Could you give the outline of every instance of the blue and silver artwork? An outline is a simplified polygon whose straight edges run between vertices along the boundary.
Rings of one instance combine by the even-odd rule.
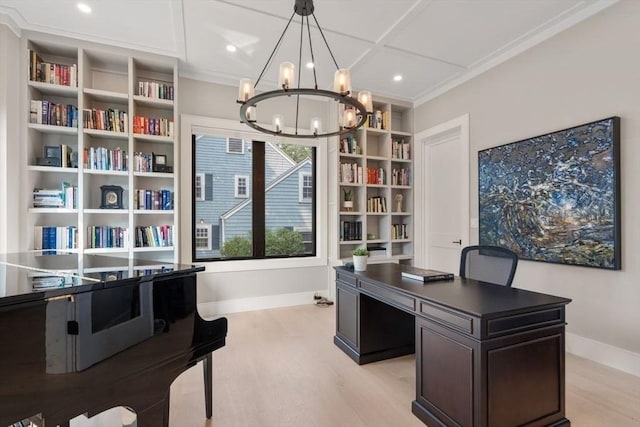
[[[506,247],[516,252],[521,259],[612,269],[621,269],[620,255],[619,162],[620,117],[614,117],[481,151],[478,154],[479,182],[479,244]]]

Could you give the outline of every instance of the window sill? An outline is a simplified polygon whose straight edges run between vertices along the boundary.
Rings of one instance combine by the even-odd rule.
[[[317,257],[293,258],[282,258],[258,260],[245,260],[223,261],[199,263],[198,261],[194,261],[193,264],[205,266],[206,272],[213,272],[256,271],[263,270],[284,269],[301,268],[327,266],[328,264],[326,259],[322,259]]]

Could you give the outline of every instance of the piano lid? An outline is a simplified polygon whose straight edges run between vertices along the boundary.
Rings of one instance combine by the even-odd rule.
[[[89,254],[81,255],[68,253],[52,255],[39,252],[0,254],[0,306],[33,300],[41,300],[63,295],[85,292],[155,279],[173,273],[190,273],[203,271],[205,267],[132,258],[134,259]]]

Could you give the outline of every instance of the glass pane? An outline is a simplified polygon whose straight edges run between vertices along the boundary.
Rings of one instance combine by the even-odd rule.
[[[195,199],[195,223],[213,224],[213,231],[217,231],[212,234],[211,250],[200,250],[196,247],[195,260],[222,258],[244,258],[252,256],[252,243],[251,239],[252,221],[251,191],[252,173],[252,157],[251,150],[244,150],[240,152],[229,153],[227,149],[227,137],[211,135],[195,135],[195,145],[194,149],[195,167],[194,174],[203,174],[204,178],[201,184],[202,200]],[[242,185],[243,197],[236,197],[238,191],[236,177],[243,176]]]
[[[315,236],[314,230],[313,199],[314,148],[295,144],[271,144],[267,143],[265,147],[265,166],[266,182],[265,207],[265,256],[296,256],[313,254],[315,245],[307,240],[311,236]]]

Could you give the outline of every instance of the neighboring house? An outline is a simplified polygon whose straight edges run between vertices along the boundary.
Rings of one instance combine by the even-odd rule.
[[[195,158],[195,219],[197,252],[198,258],[218,257],[220,248],[226,240],[236,235],[247,236],[251,226],[251,189],[252,169],[251,142],[233,138],[200,135],[196,137]],[[265,149],[266,207],[267,227],[283,227],[302,232],[304,241],[311,240],[309,235],[312,229],[311,177],[312,167],[311,160],[307,159],[297,164],[285,153],[273,143],[266,143]]]

